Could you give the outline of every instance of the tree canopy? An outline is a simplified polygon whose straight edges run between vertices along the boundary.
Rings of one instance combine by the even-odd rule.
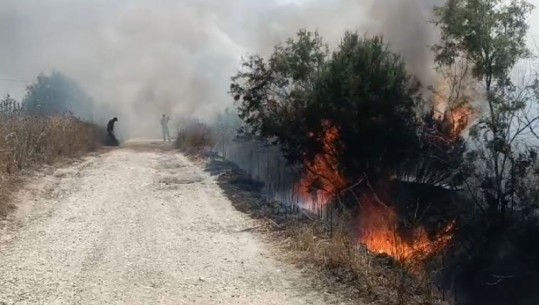
[[[519,59],[529,56],[530,54],[526,44],[526,38],[528,27],[527,18],[533,8],[528,2],[521,0],[512,0],[508,2],[501,0],[448,0],[445,5],[434,8],[434,23],[441,31],[441,42],[433,47],[437,61],[445,65],[453,63],[459,58],[469,59],[473,65],[473,72],[474,76],[484,81],[487,91],[491,89],[493,81],[497,80],[503,82],[507,80],[509,70],[514,66]]]
[[[55,72],[49,75],[40,74],[37,78],[36,82],[27,87],[27,93],[23,100],[23,104],[26,111],[32,114],[41,115],[56,115],[60,114],[71,113],[83,119],[92,119],[93,101],[77,82],[58,72]]]
[[[350,179],[355,179],[364,175],[387,175],[417,147],[418,123],[416,108],[421,98],[419,82],[407,73],[404,62],[400,56],[390,51],[382,37],[361,37],[355,33],[347,32],[338,48],[330,56],[319,34],[301,30],[295,39],[290,39],[283,45],[277,46],[267,62],[257,54],[244,61],[242,70],[232,79],[231,92],[238,104],[239,113],[246,125],[245,132],[270,140],[281,147],[288,160],[292,163],[312,162],[317,155],[328,153],[325,148],[328,130],[336,130],[338,135],[332,144],[333,152],[339,164],[335,164],[338,170]]]
[[[279,145],[290,163],[302,162],[304,157],[302,150],[307,144],[308,139],[306,135],[310,132],[306,129],[306,110],[312,94],[315,80],[327,57],[327,47],[318,33],[309,32],[305,30],[299,30],[296,39],[288,39],[285,44],[276,46],[274,52],[267,61],[258,55],[249,56],[242,64],[242,69],[232,79],[230,91],[237,103],[240,118],[244,121],[245,125],[242,132]]]
[[[486,103],[485,111],[471,133],[476,145],[476,149],[469,151],[469,160],[475,163],[470,167],[474,173],[473,177],[479,180],[475,184],[480,185],[484,194],[475,197],[478,205],[488,214],[497,219],[491,219],[491,224],[504,224],[508,205],[513,205],[516,197],[514,170],[518,164],[532,164],[533,160],[524,156],[534,156],[535,153],[528,154],[525,147],[519,147],[518,141],[524,133],[533,128],[537,119],[529,117],[532,112],[530,107],[532,86],[519,87],[514,85],[509,75],[518,60],[525,58],[531,54],[526,45],[526,38],[528,27],[527,18],[533,8],[528,2],[521,0],[504,1],[498,0],[448,0],[446,5],[434,8],[435,24],[441,29],[441,42],[433,48],[436,55],[436,61],[442,66],[448,66],[459,60],[465,60],[472,65],[474,78],[483,84]]]
[[[381,37],[361,37],[355,33],[347,32],[338,48],[327,62],[317,79],[310,101],[309,115],[319,114],[320,118],[310,121],[311,125],[309,129],[314,131],[318,138],[323,138],[320,121],[327,121],[337,127],[339,135],[337,146],[340,151],[341,168],[346,175],[351,177],[364,174],[386,175],[392,172],[417,148],[418,120],[417,107],[421,99],[419,82],[407,73],[403,59],[391,51]]]

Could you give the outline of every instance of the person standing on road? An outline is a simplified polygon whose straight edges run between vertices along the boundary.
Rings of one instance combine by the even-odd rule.
[[[172,141],[171,139],[169,130],[168,125],[170,118],[164,114],[163,115],[161,119],[161,124],[163,136],[164,141]]]

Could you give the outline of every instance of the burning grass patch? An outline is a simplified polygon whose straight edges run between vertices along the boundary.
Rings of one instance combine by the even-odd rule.
[[[83,122],[73,117],[62,116],[54,117],[33,117],[21,115],[3,115],[0,119],[0,217],[5,216],[14,207],[9,204],[10,193],[16,188],[18,174],[35,166],[43,164],[52,164],[62,159],[76,157],[88,152],[96,150],[100,144],[102,133],[95,125]]]
[[[257,230],[263,230],[279,248],[286,259],[305,270],[309,278],[313,278],[312,284],[321,290],[329,293],[342,295],[343,299],[359,300],[367,304],[385,304],[389,305],[406,304],[446,304],[433,293],[430,278],[414,275],[412,271],[402,266],[394,259],[387,255],[372,253],[358,243],[354,228],[346,224],[354,223],[354,215],[335,215],[331,225],[326,221],[320,221],[295,207],[285,206],[279,203],[265,201],[260,192],[259,183],[250,179],[249,176],[232,163],[219,159],[214,159],[206,162],[206,170],[212,174],[218,176],[217,180],[220,186],[236,208],[261,222]]]
[[[432,293],[429,279],[415,276],[410,270],[401,266],[392,257],[374,254],[362,246],[355,243],[353,237],[346,228],[338,228],[329,233],[323,223],[311,223],[299,222],[295,224],[289,224],[283,233],[286,237],[285,249],[289,249],[289,256],[293,262],[300,266],[307,264],[327,281],[328,287],[340,289],[346,294],[369,304],[373,303],[380,304],[446,304]]]

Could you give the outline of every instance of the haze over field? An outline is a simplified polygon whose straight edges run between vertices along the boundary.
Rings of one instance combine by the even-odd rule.
[[[426,21],[432,5],[439,4],[440,0],[419,1],[415,0],[352,1],[292,0],[257,1],[247,0],[215,1],[209,0],[164,0],[159,2],[144,0],[111,1],[103,0],[4,0],[0,6],[0,79],[0,94],[10,93],[18,99],[23,97],[26,85],[42,72],[59,71],[77,80],[100,105],[107,105],[97,110],[97,117],[103,120],[115,115],[120,117],[119,129],[123,134],[140,136],[151,135],[158,131],[158,120],[161,113],[170,113],[172,117],[191,116],[207,119],[232,103],[227,93],[230,76],[238,69],[241,56],[254,52],[269,53],[274,45],[295,33],[299,28],[318,29],[329,44],[336,45],[345,29],[356,29],[362,32],[384,34],[395,50],[401,52],[407,60],[411,71],[425,81],[430,79],[432,59],[427,47],[437,37]],[[537,9],[530,18],[531,25],[530,38],[539,35],[539,14]],[[532,0],[534,4],[539,5],[539,0]]]

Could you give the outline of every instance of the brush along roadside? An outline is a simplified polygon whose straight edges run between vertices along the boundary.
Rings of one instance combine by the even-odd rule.
[[[200,157],[209,156],[212,149],[216,144],[216,137],[209,125],[195,120],[185,122],[178,132],[174,144],[175,147],[187,155]]]
[[[447,304],[433,293],[430,279],[414,275],[412,271],[401,266],[388,256],[373,254],[357,243],[353,233],[354,229],[348,224],[353,223],[351,215],[335,215],[331,226],[305,211],[275,202],[267,202],[261,194],[262,184],[250,179],[248,175],[233,164],[220,158],[214,158],[203,161],[206,171],[217,177],[218,183],[237,210],[247,214],[260,222],[249,230],[261,232],[274,246],[279,256],[303,269],[308,277],[313,279],[312,284],[321,291],[342,296],[343,299],[367,304]]]
[[[70,116],[44,117],[36,117],[21,115],[2,115],[0,122],[0,218],[6,216],[8,212],[14,208],[9,202],[11,193],[17,188],[18,178],[22,172],[33,169],[41,165],[52,165],[59,161],[80,156],[84,154],[98,149],[103,134],[101,130],[93,124],[87,123]]]

